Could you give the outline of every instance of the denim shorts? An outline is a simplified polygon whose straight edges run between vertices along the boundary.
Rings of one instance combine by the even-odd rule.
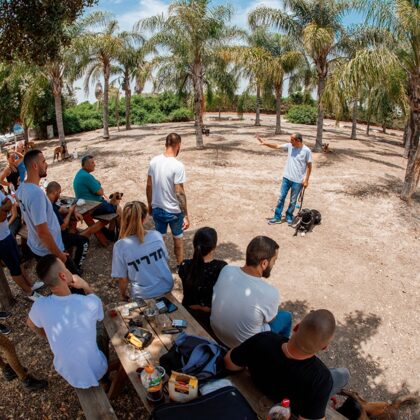
[[[18,276],[22,274],[20,266],[20,258],[18,246],[15,239],[11,233],[4,239],[0,241],[0,252],[1,258],[4,263],[10,271],[11,276]]]
[[[167,227],[169,223],[172,234],[175,238],[179,238],[183,237],[183,229],[184,213],[170,213],[160,208],[153,208],[152,212],[153,218],[155,225],[155,229],[163,235],[167,234]]]
[[[101,203],[92,213],[93,216],[99,215],[110,214],[115,213],[117,208],[118,207],[105,200],[101,202]]]

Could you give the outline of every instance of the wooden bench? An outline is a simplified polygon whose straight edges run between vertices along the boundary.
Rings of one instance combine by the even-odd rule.
[[[115,213],[109,213],[111,214],[95,215],[94,214],[93,218],[99,220],[104,221],[109,223],[110,222],[118,217],[119,216]]]
[[[114,411],[104,390],[101,386],[97,386],[86,389],[75,388],[75,390],[84,413],[86,420],[116,420],[117,417]]]
[[[117,312],[116,316],[112,316],[108,310],[105,315],[104,324],[117,355],[120,360],[122,369],[119,376],[113,380],[120,386],[124,379],[125,375],[129,378],[139,396],[143,402],[147,410],[151,412],[153,408],[147,401],[145,390],[136,371],[138,367],[137,363],[129,360],[126,351],[127,346],[124,337],[128,330],[127,325],[129,320],[122,318],[119,312],[119,308],[116,308]],[[258,391],[253,384],[248,372],[244,370],[228,377],[244,396],[248,401],[261,419],[265,419],[269,409],[275,404]],[[156,363],[162,355],[166,353],[171,347],[177,335],[166,335],[160,333],[160,328],[154,320],[150,322],[145,320],[145,326],[153,335],[154,339],[146,349],[150,354],[149,363]],[[210,336],[173,295],[170,293],[165,296],[178,307],[178,310],[170,314],[165,315],[170,319],[183,319],[187,321],[186,333],[203,337],[213,340]],[[345,420],[345,418],[331,408],[327,407],[327,411],[326,418],[333,420]],[[140,311],[136,310],[131,312],[131,317],[137,316]],[[117,386],[110,385],[116,393]]]

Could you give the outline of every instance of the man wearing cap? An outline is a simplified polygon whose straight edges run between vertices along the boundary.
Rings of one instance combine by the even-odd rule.
[[[343,389],[349,380],[349,371],[345,368],[329,369],[315,354],[326,349],[332,340],[335,331],[336,323],[333,314],[325,308],[311,312],[294,328],[294,332],[289,340],[284,336],[271,332],[263,332],[255,335],[227,353],[225,357],[225,365],[228,370],[236,371],[247,367],[256,386],[268,397],[277,403],[286,398],[290,399],[292,412],[299,420],[310,419],[323,419],[329,399]]]
[[[301,133],[294,133],[291,137],[290,142],[282,145],[270,143],[258,136],[257,137],[261,145],[274,149],[282,149],[288,151],[288,157],[284,171],[282,183],[280,191],[280,195],[273,218],[268,221],[269,225],[282,223],[282,214],[285,201],[289,190],[291,190],[290,201],[285,218],[288,225],[292,225],[293,219],[293,214],[300,191],[308,186],[309,179],[312,169],[312,155],[310,149],[305,145],[303,145],[303,139]]]

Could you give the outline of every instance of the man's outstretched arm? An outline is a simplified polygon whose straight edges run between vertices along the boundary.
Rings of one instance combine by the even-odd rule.
[[[274,149],[280,149],[282,146],[278,144],[270,143],[269,143],[258,135],[256,137],[260,143],[260,144],[268,147]]]

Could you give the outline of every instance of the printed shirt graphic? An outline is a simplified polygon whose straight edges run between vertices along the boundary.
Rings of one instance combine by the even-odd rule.
[[[137,237],[131,236],[119,240],[115,243],[113,251],[112,268],[112,278],[128,278],[130,282],[131,298],[141,298],[145,299],[159,297],[171,291],[173,286],[173,279],[168,264],[169,256],[161,234],[156,231],[147,231],[144,238],[144,244],[140,243]]]

